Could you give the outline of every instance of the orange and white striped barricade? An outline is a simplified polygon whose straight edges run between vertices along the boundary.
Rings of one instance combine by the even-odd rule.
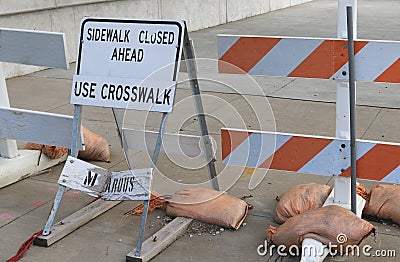
[[[218,46],[219,72],[230,74],[244,74],[268,76],[314,78],[337,80],[348,80],[348,67],[347,40],[288,37],[244,36],[218,35]],[[400,83],[400,41],[356,40],[355,45],[355,63],[358,69],[354,80],[365,82],[381,82]]]
[[[350,173],[350,154],[348,148],[350,147],[349,140],[330,137],[301,135],[293,134],[232,129],[225,129],[221,129],[222,151],[222,160],[225,165],[242,166],[252,168],[270,168],[270,169],[329,176],[341,176],[348,177]],[[362,140],[357,140],[357,162],[358,178],[400,184],[400,143],[393,143]]]
[[[311,137],[276,133],[271,134],[246,131],[222,130],[222,136],[226,136],[226,132],[240,133],[233,136],[235,151],[224,150],[223,158],[227,164],[238,162],[242,165],[257,168],[271,165],[271,168],[316,174],[337,175],[335,182],[335,187],[340,193],[329,197],[326,204],[336,204],[350,206],[350,180],[343,177],[349,173],[350,154],[343,156],[345,149],[349,147],[350,129],[350,107],[355,107],[355,103],[349,104],[349,54],[347,36],[348,32],[352,32],[352,38],[357,39],[357,0],[338,0],[338,16],[337,39],[317,38],[218,35],[218,69],[220,73],[235,74],[245,74],[266,76],[315,78],[337,80],[336,123],[336,138]],[[354,40],[354,55],[355,73],[351,76],[355,81],[400,83],[400,42],[396,41]],[[381,181],[399,183],[398,169],[398,163],[392,153],[397,153],[399,144],[368,141],[357,141],[356,146],[357,169],[361,168],[359,177]],[[236,149],[237,141],[248,143],[250,156],[246,162],[242,161],[243,153],[238,159],[233,152],[247,147],[241,144]],[[263,144],[268,148],[261,148],[253,141],[262,138],[277,142],[277,151],[272,150],[270,145]],[[308,257],[303,257],[301,261],[323,261],[326,254],[320,256]],[[357,215],[360,217],[365,201],[357,197]],[[297,143],[310,150],[306,152],[300,153],[298,148],[292,143]],[[226,142],[223,142],[223,148],[229,148]],[[278,144],[288,138],[286,143]],[[285,160],[279,156],[285,154]],[[382,155],[385,161],[379,161]],[[312,244],[321,247],[317,242]],[[246,134],[252,134],[247,139]]]
[[[307,38],[285,37],[243,36],[219,35],[218,40],[219,60],[218,65],[219,73],[260,75],[269,76],[315,78],[348,81],[348,40]],[[356,40],[355,45],[355,58],[356,72],[355,81],[400,83],[400,41],[378,41]],[[345,125],[340,126],[337,120],[336,134],[340,138],[348,139],[349,133]],[[341,201],[351,201],[345,198],[350,194],[336,194]],[[349,104],[348,96],[341,96],[340,104]],[[344,110],[337,105],[337,114]],[[347,112],[345,117],[347,122],[349,117]]]

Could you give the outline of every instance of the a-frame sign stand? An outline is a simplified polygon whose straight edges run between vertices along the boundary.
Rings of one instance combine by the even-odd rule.
[[[128,156],[125,138],[118,117],[114,108],[144,110],[163,113],[162,118],[153,155],[151,172],[146,172],[151,176],[153,169],[156,165],[162,144],[162,140],[168,115],[172,110],[182,50],[184,54],[201,134],[205,150],[205,157],[210,160],[208,164],[208,170],[212,185],[215,190],[219,190],[211,141],[209,137],[196,72],[195,58],[192,44],[189,38],[185,22],[181,21],[163,21],[91,18],[83,18],[81,25],[81,32],[76,72],[73,79],[71,101],[74,105],[74,114],[71,156],[67,161],[59,181],[59,188],[42,235],[35,240],[35,244],[42,246],[49,246],[73,231],[116,205],[125,199],[144,200],[144,210],[141,222],[137,246],[132,257],[128,253],[127,260],[142,260],[141,251],[151,193],[151,177],[147,179],[150,183],[146,193],[141,197],[127,198],[126,192],[122,192],[118,197],[108,195],[114,176],[136,174],[132,161]],[[78,154],[79,143],[81,135],[81,125],[82,105],[88,105],[112,108],[124,152],[126,156],[130,170],[112,174],[105,170],[79,160],[75,160]],[[99,199],[54,225],[53,222],[63,195],[67,187],[74,188],[93,195],[97,192],[103,199],[116,201],[106,201]],[[87,185],[88,179],[86,171],[92,172],[96,171],[96,177],[98,181],[92,181],[91,185]],[[79,164],[78,168],[72,167]],[[97,186],[96,190],[91,190]]]

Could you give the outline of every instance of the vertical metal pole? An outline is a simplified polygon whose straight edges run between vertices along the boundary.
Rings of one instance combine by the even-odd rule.
[[[200,90],[199,85],[197,78],[194,52],[193,47],[189,38],[188,33],[185,27],[184,38],[184,44],[183,49],[186,61],[186,67],[187,67],[190,85],[192,89],[192,94],[194,98],[195,106],[200,130],[204,143],[204,147],[207,161],[209,159],[208,166],[208,171],[211,181],[213,189],[219,191],[219,186],[215,166],[215,158],[213,152],[212,143],[210,139],[205,118],[204,110],[201,98]]]
[[[162,144],[162,140],[165,129],[166,122],[168,115],[168,113],[163,113],[159,131],[154,151],[152,158],[152,165],[154,169],[158,160],[159,154]],[[139,233],[137,246],[135,254],[136,258],[140,256],[143,240],[146,223],[148,213],[148,209],[150,200],[146,200],[145,199],[144,204],[143,213],[142,213],[140,229]],[[150,194],[149,199],[150,199],[151,195]]]
[[[125,138],[123,132],[122,127],[119,120],[118,115],[115,109],[113,107],[112,109],[113,115],[117,126],[118,138],[119,136],[120,143],[124,153],[126,159],[130,170],[132,170],[134,167],[133,161],[130,158],[128,153],[128,149]]]
[[[0,157],[9,158],[14,158],[18,156],[18,152],[17,145],[15,140],[5,139],[0,138]],[[4,75],[3,70],[3,65],[0,61],[0,107],[4,107],[8,108],[10,107],[7,89]]]
[[[349,104],[349,90],[348,81],[338,80],[337,83],[336,106],[336,137],[345,139],[349,139],[350,135],[350,119],[349,115],[350,111]],[[337,34],[337,38],[342,39],[347,39],[347,18],[346,6],[352,6],[353,8],[352,25],[353,23],[353,38],[357,40],[357,0],[338,0],[338,15]],[[344,49],[346,48],[344,45]]]
[[[336,137],[344,139],[350,139],[350,120],[349,83],[345,80],[338,80],[336,83]],[[347,40],[347,15],[346,6],[353,6],[353,14],[352,18],[353,30],[353,38],[357,39],[357,0],[338,0],[338,8],[337,15],[338,19],[337,24],[337,38]],[[335,187],[334,202],[337,203],[350,205],[351,201],[351,182],[350,178],[337,176],[335,178]],[[346,52],[347,45],[343,45],[343,52]]]
[[[157,163],[160,151],[162,144],[162,140],[165,129],[167,117],[168,117],[168,113],[163,113],[159,131],[155,147],[152,159],[152,164],[154,169],[155,168]]]
[[[350,97],[350,139],[351,161],[351,210],[356,214],[357,205],[356,192],[356,114],[355,109],[356,105],[355,96],[355,81],[354,46],[352,15],[352,6],[347,6],[347,19],[348,41],[349,77]]]
[[[80,137],[81,131],[81,125],[82,105],[74,105],[74,114],[72,131],[71,156],[77,157],[79,152],[78,148],[81,141]],[[60,185],[56,194],[52,208],[42,234],[44,237],[50,234],[51,227],[55,218],[56,214],[66,188],[65,186]]]

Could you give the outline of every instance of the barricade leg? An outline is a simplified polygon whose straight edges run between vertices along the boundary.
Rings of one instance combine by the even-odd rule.
[[[149,200],[144,200],[144,207],[142,215],[140,228],[139,232],[138,241],[136,249],[135,254],[136,257],[140,257],[143,240],[146,223],[147,219],[149,204]],[[163,113],[159,131],[155,148],[152,159],[152,164],[154,169],[158,160],[159,154],[162,144],[162,137],[164,133],[165,129],[166,122],[168,115],[168,113]],[[151,192],[149,195],[149,199],[150,199],[151,195]]]
[[[207,161],[209,160],[208,165],[208,170],[212,185],[213,189],[219,191],[219,186],[215,166],[215,157],[213,156],[213,152],[211,140],[210,140],[205,118],[204,110],[201,98],[199,85],[196,72],[195,57],[192,45],[187,32],[185,28],[184,43],[184,47],[183,49],[186,60],[190,85],[192,90],[192,94],[194,99],[197,116],[200,130],[204,143],[204,147]]]
[[[15,158],[18,154],[17,145],[15,140],[4,139],[0,138],[0,157],[7,158]],[[8,108],[10,107],[7,89],[4,75],[3,70],[3,66],[1,62],[0,64],[0,107],[4,107]]]

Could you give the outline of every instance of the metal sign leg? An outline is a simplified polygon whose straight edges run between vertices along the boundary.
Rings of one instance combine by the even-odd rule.
[[[43,231],[42,235],[45,236],[49,235],[51,232],[51,227],[53,223],[55,217],[60,203],[61,201],[66,188],[65,186],[59,186],[58,190],[56,194],[52,208],[52,209],[49,216]]]
[[[135,256],[139,257],[140,256],[143,240],[146,223],[148,213],[148,209],[150,200],[146,200],[144,202],[144,207],[142,215],[140,228]],[[152,164],[154,169],[158,160],[159,154],[162,144],[162,138],[164,133],[166,122],[168,115],[168,113],[163,113],[159,131],[155,148],[152,159]],[[149,199],[150,199],[151,195],[150,193]]]
[[[81,125],[82,105],[74,105],[74,114],[72,132],[73,132],[72,137],[71,153],[70,156],[77,157],[79,152],[78,148],[78,144],[81,143]],[[56,214],[66,188],[65,186],[60,185],[56,194],[52,208],[42,234],[44,236],[48,236],[51,232],[51,227],[55,218]]]
[[[183,49],[186,60],[186,65],[188,70],[188,74],[191,88],[192,88],[192,94],[194,98],[195,106],[199,124],[200,131],[204,142],[204,147],[207,160],[211,160],[208,163],[208,171],[211,181],[213,189],[219,191],[219,186],[215,166],[215,158],[213,152],[212,143],[210,139],[205,118],[204,110],[200,94],[200,90],[196,72],[195,58],[192,44],[189,38],[187,31],[185,29],[184,40],[184,44]]]
[[[118,115],[114,107],[112,110],[115,122],[117,127],[118,135],[120,142],[122,148],[126,159],[130,170],[132,170],[134,167],[133,161],[130,158],[128,153],[128,149],[124,135],[122,129],[122,127],[119,120]]]

